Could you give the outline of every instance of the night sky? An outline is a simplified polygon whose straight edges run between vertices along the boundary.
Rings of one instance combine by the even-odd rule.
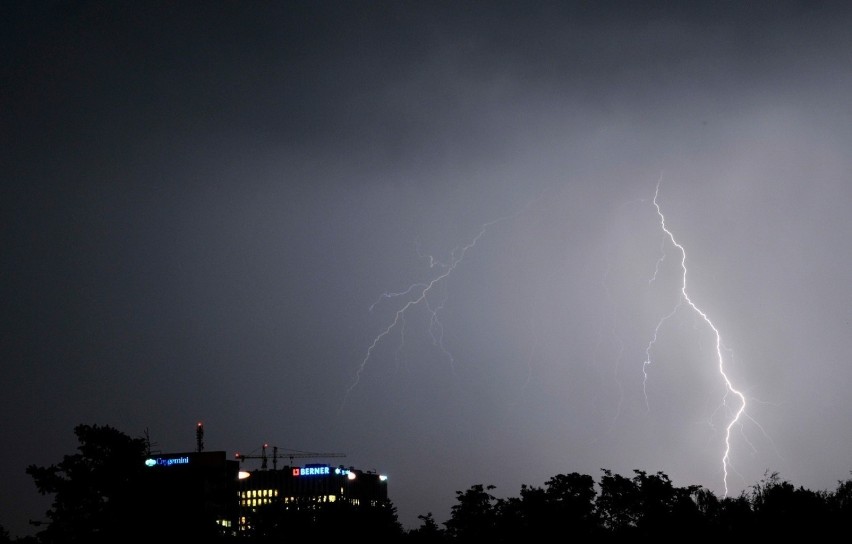
[[[398,1],[56,2],[11,0],[0,3],[0,162],[0,287],[2,291],[0,523],[15,536],[31,533],[49,505],[24,470],[28,464],[51,465],[77,450],[76,424],[110,425],[165,452],[194,451],[196,422],[204,422],[205,449],[258,454],[262,446],[346,454],[330,461],[387,474],[389,494],[406,529],[419,526],[418,514],[447,520],[457,491],[492,483],[498,497],[518,496],[521,484],[540,486],[557,473],[664,471],[676,485],[700,484],[720,495],[746,492],[770,471],[806,489],[832,490],[852,472],[852,36],[852,15],[845,2],[490,2]]]

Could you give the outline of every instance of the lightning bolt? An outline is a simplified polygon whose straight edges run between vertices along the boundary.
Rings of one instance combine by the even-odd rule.
[[[645,394],[646,408],[648,404],[646,385],[648,376],[648,368],[651,363],[651,351],[658,338],[658,334],[663,323],[673,316],[684,303],[694,310],[699,317],[710,327],[715,335],[715,349],[719,373],[724,381],[726,390],[722,403],[726,407],[729,396],[734,396],[740,404],[725,429],[725,448],[722,458],[724,497],[728,496],[728,476],[731,465],[730,459],[732,430],[744,415],[746,406],[746,396],[734,387],[725,369],[725,363],[720,332],[716,326],[703,310],[694,303],[688,294],[687,287],[686,251],[666,225],[666,220],[658,202],[660,184],[662,180],[662,175],[657,183],[653,201],[660,223],[660,227],[672,244],[681,254],[680,266],[682,271],[680,298],[673,310],[659,321],[654,331],[653,337],[646,350],[646,359],[643,365],[644,380],[643,387]],[[655,279],[663,258],[662,256],[658,261],[652,281]]]
[[[495,219],[481,225],[476,235],[465,245],[452,250],[449,263],[439,263],[429,255],[429,268],[439,267],[443,271],[427,282],[416,283],[400,292],[382,294],[377,301],[370,306],[371,311],[381,300],[406,296],[411,297],[394,314],[393,320],[374,338],[356,371],[353,381],[346,390],[339,412],[343,409],[351,393],[358,384],[363,373],[375,350],[381,341],[404,322],[406,312],[416,305],[424,304],[430,314],[430,324],[429,331],[433,341],[449,359],[452,366],[454,362],[453,357],[443,344],[443,327],[438,318],[438,313],[443,307],[443,300],[439,306],[433,307],[429,302],[428,297],[442,282],[448,278],[463,261],[467,253],[474,248],[481,238],[493,227],[497,224],[519,216],[539,197],[530,201],[520,210],[512,214]]]

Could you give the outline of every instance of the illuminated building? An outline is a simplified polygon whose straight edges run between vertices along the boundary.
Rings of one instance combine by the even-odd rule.
[[[140,491],[146,534],[154,536],[167,536],[175,538],[206,536],[226,536],[234,534],[239,504],[237,500],[239,462],[227,459],[224,451],[161,454],[148,457],[145,461],[146,468]]]
[[[239,488],[239,512],[238,531],[242,534],[255,534],[263,529],[259,520],[272,518],[279,519],[299,519],[302,524],[315,522],[318,516],[332,511],[361,512],[377,511],[390,506],[388,498],[386,477],[371,471],[358,470],[352,467],[336,466],[325,464],[310,464],[303,466],[286,466],[282,469],[270,470],[263,469],[240,473]]]
[[[316,525],[328,526],[344,520],[351,527],[380,514],[387,514],[392,507],[387,494],[387,478],[376,473],[348,467],[319,464],[247,471],[240,471],[240,461],[227,459],[224,451],[161,454],[149,457],[145,462],[146,467],[140,494],[147,536],[179,539],[200,537],[268,537],[272,535],[294,535],[317,531]]]

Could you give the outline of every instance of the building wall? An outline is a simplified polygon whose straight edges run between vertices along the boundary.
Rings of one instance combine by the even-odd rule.
[[[224,451],[175,453],[153,456],[147,460],[144,482],[140,494],[144,499],[144,516],[147,532],[167,536],[209,534],[231,534],[235,532],[238,512],[238,480],[239,462],[227,459]]]
[[[286,466],[281,469],[252,471],[239,483],[240,513],[239,530],[245,534],[258,530],[259,519],[273,517],[296,519],[296,512],[310,510],[315,511],[335,509],[342,513],[341,508],[346,507],[350,513],[363,508],[383,507],[388,505],[387,484],[384,478],[372,472],[366,472],[349,467],[324,465],[308,465],[301,467]]]
[[[240,478],[240,461],[228,460],[224,451],[174,453],[154,456],[147,460],[144,482],[139,492],[144,505],[145,535],[179,540],[199,537],[293,535],[293,531],[329,525],[329,520],[346,520],[348,525],[390,505],[385,477],[349,467],[316,464],[249,471],[247,478]]]

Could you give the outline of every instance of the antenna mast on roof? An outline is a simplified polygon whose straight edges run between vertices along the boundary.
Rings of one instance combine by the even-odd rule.
[[[196,431],[197,451],[202,452],[204,448],[203,437],[204,434],[203,423],[198,421]]]

